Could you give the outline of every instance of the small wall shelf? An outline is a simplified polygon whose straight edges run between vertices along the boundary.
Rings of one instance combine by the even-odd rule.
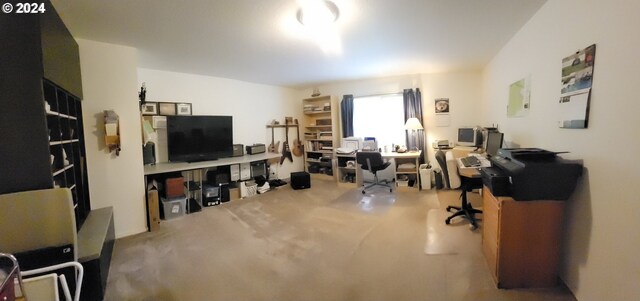
[[[276,124],[278,125],[266,125],[267,128],[296,128],[300,126],[298,124],[294,124],[284,125]]]

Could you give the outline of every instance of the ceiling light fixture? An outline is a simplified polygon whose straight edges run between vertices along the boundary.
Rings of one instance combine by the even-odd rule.
[[[300,7],[297,12],[297,19],[302,25],[310,27],[326,26],[335,22],[339,16],[339,10],[334,2],[327,0],[306,0],[304,1],[300,1]]]

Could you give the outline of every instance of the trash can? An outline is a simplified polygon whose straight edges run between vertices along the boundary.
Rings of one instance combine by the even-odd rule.
[[[419,170],[421,185],[422,189],[431,189],[431,174],[432,170],[430,164],[422,164],[419,166]]]

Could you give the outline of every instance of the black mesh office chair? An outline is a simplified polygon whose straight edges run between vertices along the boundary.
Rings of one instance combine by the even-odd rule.
[[[482,188],[482,179],[474,177],[472,178],[461,176],[462,185],[461,186],[461,206],[449,206],[445,209],[450,213],[452,208],[456,210],[455,213],[448,217],[445,221],[446,224],[450,224],[451,219],[457,216],[460,216],[468,220],[471,224],[473,229],[478,229],[477,221],[474,214],[482,213],[482,210],[477,209],[473,208],[471,204],[467,201],[467,193],[472,191],[473,189],[477,189]]]
[[[445,209],[449,212],[453,209],[457,210],[445,220],[445,224],[450,224],[451,220],[456,216],[460,216],[468,220],[471,224],[473,229],[478,228],[476,217],[475,219],[475,214],[482,213],[481,210],[473,208],[467,199],[467,192],[474,190],[472,189],[482,188],[482,178],[478,177],[467,177],[463,175],[460,176],[461,184],[460,188],[462,192],[460,196],[461,200],[461,206],[449,206]],[[447,187],[450,187],[449,178],[449,173],[458,172],[457,169],[453,170],[448,170],[446,162],[446,157],[443,151],[438,151],[435,156],[437,161],[441,167]]]
[[[362,193],[365,194],[366,189],[370,188],[374,186],[383,186],[389,188],[389,191],[392,192],[392,187],[388,184],[387,180],[379,181],[377,174],[378,171],[383,170],[390,166],[390,162],[384,162],[384,161],[380,152],[372,152],[360,151],[356,153],[356,158],[357,164],[361,165],[361,168],[368,170],[374,174],[374,182],[370,184],[363,187]]]

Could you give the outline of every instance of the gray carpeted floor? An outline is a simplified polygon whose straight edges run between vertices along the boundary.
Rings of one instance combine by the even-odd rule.
[[[459,191],[388,192],[383,188],[362,196],[359,190],[339,187],[332,181],[313,179],[311,189],[294,191],[287,186],[255,197],[230,202],[173,220],[162,222],[160,231],[125,238],[116,241],[107,287],[106,300],[575,300],[565,287],[531,290],[496,290],[480,248],[480,230],[471,231],[466,222],[454,220],[451,226],[443,226],[444,206],[458,203]],[[439,235],[441,240],[430,243],[430,239]],[[473,203],[478,206],[479,196],[473,196]],[[455,252],[454,248],[465,248],[465,252]],[[441,239],[450,234],[454,239]]]

